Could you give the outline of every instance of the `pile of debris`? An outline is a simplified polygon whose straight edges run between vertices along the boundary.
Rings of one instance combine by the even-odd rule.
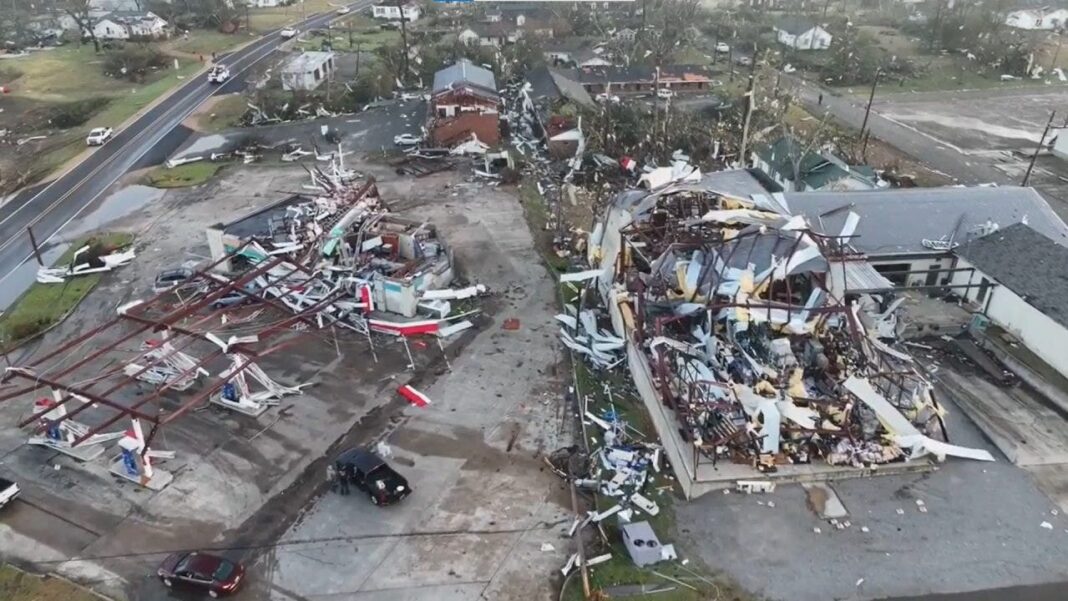
[[[653,192],[636,188],[618,195],[591,237],[590,262],[614,278],[597,279],[618,338],[636,345],[644,361],[629,368],[651,402],[673,408],[686,442],[714,462],[728,460],[773,473],[780,465],[809,463],[822,459],[833,465],[869,466],[933,455],[940,459],[950,455],[993,461],[988,453],[947,444],[942,407],[936,402],[933,387],[911,356],[893,346],[897,325],[890,294],[874,294],[872,290],[892,291],[892,285],[848,245],[860,218],[852,213],[838,236],[823,235],[770,197],[738,198],[714,192],[687,170],[673,167],[648,179]]]

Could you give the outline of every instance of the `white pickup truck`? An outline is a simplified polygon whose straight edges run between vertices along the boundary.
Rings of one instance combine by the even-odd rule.
[[[2,478],[0,478],[0,508],[6,505],[20,494],[20,490],[17,484],[13,481]]]

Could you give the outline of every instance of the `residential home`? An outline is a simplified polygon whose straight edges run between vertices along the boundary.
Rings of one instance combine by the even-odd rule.
[[[1029,30],[1053,30],[1064,29],[1068,24],[1068,9],[1051,7],[1042,7],[1038,8],[1023,8],[1009,12],[1006,16],[1005,24],[1011,27]]]
[[[581,109],[592,109],[596,106],[593,100],[580,83],[569,78],[563,72],[543,66],[530,71],[527,75],[527,84],[524,88],[523,106],[535,125],[535,133],[546,143],[550,155],[554,158],[565,158],[574,156],[579,148],[584,146],[584,137],[579,119],[574,116]]]
[[[846,229],[852,212],[859,217],[847,244],[851,249],[866,256],[875,269],[898,286],[933,286],[948,284],[954,276],[946,271],[954,266],[954,250],[993,231],[1002,230],[1019,223],[1026,223],[1045,237],[1068,244],[1068,227],[1033,188],[1002,186],[998,187],[952,187],[879,189],[875,190],[790,192],[769,195],[767,199],[788,208],[788,213],[803,215],[826,236],[838,236]]]
[[[1052,237],[1036,230],[1041,226],[1035,219],[1033,225],[1023,222],[999,229],[979,238],[962,244],[953,251],[956,258],[951,284],[964,287],[957,290],[968,307],[984,316],[1020,342],[1041,361],[1027,360],[1022,371],[1035,370],[1041,372],[1043,362],[1064,377],[1068,377],[1068,289],[1068,280],[1065,276],[1068,254],[1063,235]],[[995,355],[1007,354],[1016,355],[1011,349],[1011,341],[1001,334],[987,336]]]
[[[287,3],[287,0],[247,0],[247,6],[255,8],[271,8],[283,6]]]
[[[503,18],[503,13],[498,10],[490,10],[485,13],[483,21],[489,23],[501,22]]]
[[[435,73],[428,112],[427,128],[434,144],[443,147],[450,147],[470,140],[473,134],[482,143],[493,146],[499,142],[500,136],[499,110],[501,101],[493,72],[464,59]]]
[[[624,27],[616,31],[612,34],[613,38],[621,40],[628,43],[634,42],[637,36],[637,31],[633,29]]]
[[[786,46],[800,50],[820,50],[828,48],[832,42],[833,36],[822,27],[804,18],[788,17],[781,20],[772,26],[776,33],[778,42]]]
[[[164,20],[150,11],[139,12],[114,11],[105,14],[94,19],[92,29],[93,35],[99,40],[157,39],[167,37],[168,33],[168,23]]]
[[[333,52],[307,51],[291,58],[281,67],[280,76],[284,90],[291,91],[299,90],[304,91],[313,90],[317,88],[324,82],[332,78],[335,68],[335,56]]]
[[[372,16],[377,19],[401,20],[403,14],[403,19],[410,22],[415,21],[421,16],[421,7],[417,4],[413,2],[408,2],[399,7],[393,3],[388,3],[388,1],[372,6]]]
[[[580,38],[573,38],[557,42],[545,42],[542,46],[545,60],[555,66],[580,67],[612,66],[612,62],[605,57],[603,47],[591,45],[590,41]]]
[[[458,33],[458,40],[464,44],[499,47],[517,42],[522,33],[516,27],[504,22],[496,22],[492,23],[476,23]]]
[[[878,187],[886,187],[886,183],[880,180],[871,167],[849,165],[828,151],[810,151],[801,157],[802,143],[789,136],[784,136],[769,144],[758,146],[752,153],[750,158],[753,166],[763,171],[786,189],[803,191],[816,190],[866,190]],[[799,159],[798,169],[801,181],[798,187],[795,181],[794,159]]]
[[[605,66],[593,66],[579,69],[568,76],[577,81],[591,94],[610,93],[615,95],[655,93],[657,86],[669,89],[677,93],[686,93],[707,91],[717,84],[712,72],[707,66],[693,65],[668,65],[658,68],[641,65],[635,65],[627,67]]]
[[[146,3],[140,2],[137,0],[88,0],[87,7],[90,11],[111,12],[118,11],[132,13],[139,12]]]

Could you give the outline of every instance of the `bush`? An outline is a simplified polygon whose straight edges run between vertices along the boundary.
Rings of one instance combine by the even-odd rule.
[[[25,113],[15,130],[21,133],[51,128],[66,129],[80,126],[87,122],[95,113],[107,106],[109,98],[92,98],[76,101],[38,106]]]
[[[168,60],[166,55],[153,46],[135,45],[129,45],[120,49],[106,54],[104,62],[104,73],[109,76],[134,82],[143,82],[151,71],[161,68],[166,66]]]

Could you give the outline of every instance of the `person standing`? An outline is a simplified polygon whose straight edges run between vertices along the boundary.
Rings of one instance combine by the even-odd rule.
[[[349,480],[349,471],[347,467],[341,467],[338,471],[338,476],[340,483],[340,495],[350,495]]]
[[[330,492],[337,492],[338,486],[337,473],[336,469],[333,464],[328,464],[326,469],[327,475],[327,480],[330,486]]]

